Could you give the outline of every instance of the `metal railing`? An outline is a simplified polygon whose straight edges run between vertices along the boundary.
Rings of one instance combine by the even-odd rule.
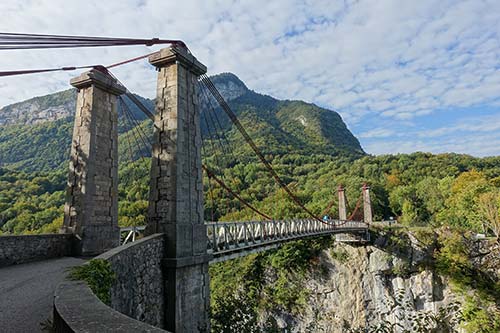
[[[206,223],[207,231],[207,252],[216,256],[220,256],[248,249],[270,246],[285,241],[312,236],[328,234],[334,234],[357,233],[366,231],[368,227],[367,223],[356,221],[350,221],[328,220],[324,222],[312,219],[298,219],[296,220],[277,220],[255,221],[217,222],[210,222]],[[121,245],[136,241],[136,237],[144,232],[145,226],[128,227],[120,228],[121,236]]]
[[[133,226],[129,227],[124,227],[120,228],[120,245],[123,245],[128,243],[129,242],[135,242],[136,236],[140,235],[146,228],[146,226]]]
[[[368,227],[364,222],[346,221],[330,220],[325,223],[311,219],[302,219],[300,220],[282,220],[260,221],[224,222],[216,222],[206,223],[208,243],[207,249],[209,253],[216,255],[220,255],[239,250],[268,245],[279,242],[309,236],[325,234],[342,233],[356,231],[365,231]]]

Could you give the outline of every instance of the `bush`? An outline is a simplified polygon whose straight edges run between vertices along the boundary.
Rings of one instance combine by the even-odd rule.
[[[409,275],[410,273],[410,264],[408,261],[404,260],[400,261],[397,261],[395,265],[393,266],[392,271],[393,274],[400,277],[405,277]]]
[[[335,260],[341,263],[341,264],[345,264],[349,259],[349,253],[346,251],[342,249],[337,250],[331,249],[330,254],[334,260]]]
[[[74,280],[84,280],[90,288],[99,299],[105,304],[110,305],[111,301],[111,296],[110,291],[113,284],[116,280],[116,274],[112,269],[109,261],[102,259],[92,259],[86,264],[72,268],[70,274],[70,278]]]

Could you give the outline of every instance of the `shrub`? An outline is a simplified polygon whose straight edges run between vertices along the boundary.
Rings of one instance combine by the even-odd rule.
[[[84,280],[90,288],[99,299],[105,304],[110,305],[111,301],[111,296],[110,291],[112,286],[116,279],[116,273],[112,270],[111,265],[107,260],[101,259],[92,259],[86,264],[72,268],[70,274],[70,278],[74,280]]]
[[[333,259],[341,263],[342,264],[346,263],[349,259],[349,253],[346,251],[341,249],[337,250],[331,249],[330,253]]]

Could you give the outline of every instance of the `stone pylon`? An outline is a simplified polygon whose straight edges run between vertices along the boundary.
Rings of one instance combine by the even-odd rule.
[[[106,73],[93,69],[71,80],[71,85],[78,89],[69,171],[66,202],[64,210],[64,222],[61,232],[68,233],[74,233],[77,239],[76,252],[81,255],[94,255],[99,254],[119,245],[118,210],[118,167],[117,96],[124,93],[126,89]]]
[[[206,72],[206,67],[185,49],[180,47],[171,47],[160,51],[149,58],[150,63],[158,68],[157,94],[151,175],[147,233],[165,233],[166,243],[164,266],[165,294],[165,329],[176,333],[209,332],[209,284],[206,228],[203,215],[203,186],[202,181],[200,112],[198,103],[197,86],[198,76]]]
[[[363,184],[362,191],[363,200],[364,220],[365,223],[370,224],[373,222],[372,219],[372,211],[370,195],[370,188],[367,184]]]
[[[347,219],[346,203],[345,196],[345,190],[343,186],[339,184],[338,191],[339,219],[341,221],[346,221]]]

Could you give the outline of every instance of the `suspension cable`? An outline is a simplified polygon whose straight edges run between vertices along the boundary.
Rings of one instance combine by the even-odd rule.
[[[358,198],[358,200],[357,201],[354,209],[350,216],[349,216],[347,220],[350,221],[352,221],[353,216],[354,217],[358,210],[360,206],[362,195]]]
[[[335,197],[327,206],[323,212],[322,212],[321,216],[328,215],[326,214],[330,211],[337,200]]]
[[[176,45],[187,49],[186,44],[180,40],[153,38],[149,39],[127,38],[105,37],[79,36],[55,35],[32,34],[16,33],[8,33],[0,32],[0,50],[40,49],[49,48],[69,48],[92,47],[117,46],[123,46],[140,45],[151,46],[159,44],[167,44]]]
[[[0,77],[13,76],[21,75],[42,73],[62,71],[72,71],[80,69],[96,69],[102,71],[107,72],[107,69],[113,68],[139,60],[140,60],[148,57],[158,52],[148,53],[148,54],[124,60],[117,63],[114,63],[107,66],[99,65],[68,66],[56,68],[34,69],[24,70],[4,71],[0,71]],[[147,116],[151,118],[152,116],[147,109],[141,110],[146,113]],[[134,100],[135,96],[134,95],[130,94],[133,97],[128,97]]]
[[[236,193],[233,191],[216,176],[204,165],[202,165],[202,167],[206,172],[208,176],[212,178],[222,187],[232,195],[239,200],[245,205],[252,210],[261,216],[265,218],[265,219],[272,220],[272,217],[269,216],[261,212],[256,208],[247,202]]]
[[[133,180],[137,180],[139,177],[139,170],[137,169],[137,165],[134,162],[133,150],[131,141],[129,135],[133,135],[132,130],[133,126],[127,116],[127,114],[124,107],[123,106],[124,102],[121,97],[119,97],[119,101],[122,112],[123,117],[131,126],[131,130],[126,133],[125,134],[125,140],[128,144],[129,152],[129,156],[132,169],[132,175],[133,173],[135,179]]]
[[[211,111],[203,112],[205,122],[207,127],[207,131],[209,136],[209,142],[212,149],[212,153],[215,161],[215,164],[221,177],[222,182],[222,178],[226,178],[228,180],[223,171],[221,171],[225,168],[223,164],[227,164],[225,160],[222,160],[222,163],[219,162],[219,154],[215,147],[214,140],[217,142],[220,147],[222,158],[224,157],[224,147],[221,138],[218,136],[216,127],[211,116],[210,119],[211,119],[213,128],[210,125],[208,120],[209,118],[205,115]],[[232,194],[225,191],[222,193],[228,193],[226,198],[228,203],[228,208],[227,206],[228,213],[233,211],[232,201],[229,195]],[[215,134],[214,136],[212,133],[212,129]]]
[[[274,169],[270,164],[265,158],[252,139],[241,124],[234,113],[226,102],[210,79],[206,74],[200,76],[202,82],[206,85],[208,89],[228,116],[233,123],[237,128],[243,136],[245,140],[250,146],[254,151],[258,157],[268,170],[272,176],[279,185],[288,195],[294,202],[297,205],[304,211],[313,218],[321,222],[322,223],[326,223],[315,215],[301,203],[299,199],[293,194],[284,182],[283,182]]]

